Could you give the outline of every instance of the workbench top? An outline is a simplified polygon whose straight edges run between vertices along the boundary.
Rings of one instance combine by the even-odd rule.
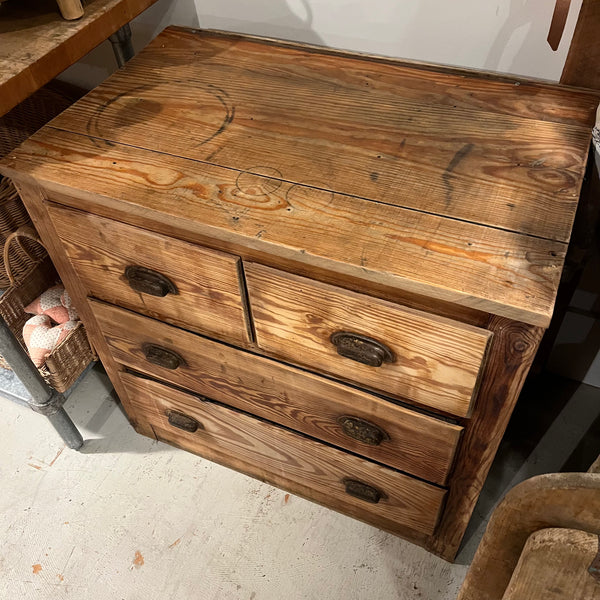
[[[105,40],[117,30],[154,3],[157,0],[91,0],[84,2],[85,14],[79,19],[70,22],[62,18],[55,0],[14,0],[0,3],[0,115],[4,114]]]

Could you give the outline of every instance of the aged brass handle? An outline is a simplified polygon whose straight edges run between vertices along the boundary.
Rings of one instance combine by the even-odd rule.
[[[141,347],[147,361],[158,366],[169,369],[174,370],[185,364],[184,359],[176,352],[155,344],[145,343]]]
[[[167,414],[169,424],[175,427],[191,433],[195,432],[199,429],[204,429],[203,425],[195,419],[178,411],[170,410]]]
[[[381,491],[374,487],[359,481],[351,479],[344,479],[343,481],[346,493],[352,496],[370,503],[378,503],[381,499],[387,496]]]
[[[132,289],[137,292],[159,297],[163,297],[170,293],[174,295],[178,293],[176,286],[169,278],[156,271],[140,266],[127,266],[124,272],[124,275]]]
[[[338,331],[331,335],[330,340],[335,347],[339,355],[369,366],[379,367],[385,362],[390,363],[395,362],[395,356],[391,349],[384,344],[372,338],[360,334],[344,331]]]
[[[373,423],[358,417],[343,415],[337,419],[345,435],[363,443],[375,446],[379,446],[382,442],[390,439],[388,434],[381,428]]]

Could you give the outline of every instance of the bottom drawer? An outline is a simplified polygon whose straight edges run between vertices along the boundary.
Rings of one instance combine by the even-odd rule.
[[[159,440],[167,442],[270,483],[391,532],[406,535],[406,529],[425,534],[433,533],[445,494],[445,490],[331,447],[269,423],[214,403],[206,399],[182,392],[148,379],[122,372],[121,377],[137,416],[147,420]]]

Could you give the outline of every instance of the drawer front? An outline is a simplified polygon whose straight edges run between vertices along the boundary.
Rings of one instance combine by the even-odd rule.
[[[315,375],[210,340],[107,304],[91,301],[92,309],[115,359],[128,367],[188,389],[229,405],[433,482],[443,485],[450,470],[462,428],[397,405],[377,397]],[[182,358],[178,364],[159,365],[149,361],[144,350],[151,344]]]
[[[249,339],[245,310],[240,284],[239,258],[87,213],[79,212],[49,204],[48,211],[70,259],[89,294],[115,304],[200,332],[216,335],[229,341],[246,343]]]
[[[401,532],[405,528],[427,534],[433,533],[444,496],[444,490],[368,461],[314,441],[295,433],[211,402],[167,387],[156,382],[124,373],[121,377],[136,411],[148,420],[157,438],[253,476],[388,530]]]
[[[488,331],[403,307],[392,303],[282,272],[256,264],[246,264],[245,268],[250,303],[258,345],[264,350],[289,361],[304,365],[358,384],[459,416],[468,416],[490,336]]]

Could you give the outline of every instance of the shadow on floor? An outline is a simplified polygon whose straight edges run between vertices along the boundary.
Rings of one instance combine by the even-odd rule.
[[[600,389],[546,372],[536,377],[528,379],[500,446],[466,532],[457,560],[461,564],[468,564],[471,560],[495,506],[510,489],[525,479],[545,473],[586,471],[597,457],[600,446]]]
[[[81,432],[85,441],[83,446],[79,451],[84,454],[117,453],[154,453],[167,451],[168,447],[142,435],[137,434],[129,422],[125,412],[121,405],[109,379],[99,362],[90,371],[73,392],[66,403],[65,407],[75,424]]]

